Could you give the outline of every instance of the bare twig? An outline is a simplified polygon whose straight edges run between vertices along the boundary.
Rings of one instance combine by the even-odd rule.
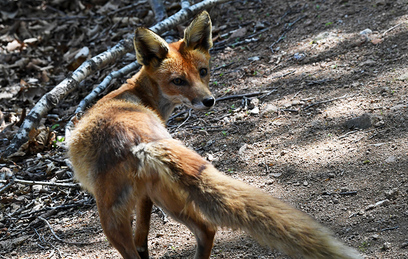
[[[306,110],[314,106],[327,103],[332,102],[338,100],[347,98],[352,97],[347,94],[346,95],[339,97],[324,101],[320,101],[320,102],[313,103],[309,105],[302,109],[305,110]]]
[[[348,136],[349,135],[353,134],[357,132],[358,132],[358,130],[354,130],[354,131],[347,132],[347,133],[338,137],[338,139],[342,139]]]
[[[147,2],[146,0],[140,1],[142,0],[137,1],[137,2],[132,4],[118,9],[110,12],[106,15],[110,16],[119,12],[125,11],[126,10],[131,9]]]
[[[216,99],[217,102],[225,100],[233,99],[237,99],[247,97],[252,97],[267,94],[271,91],[265,91],[263,92],[256,92],[244,94],[240,94],[227,96],[221,97]]]
[[[59,241],[66,244],[79,245],[86,245],[93,244],[96,242],[78,242],[68,241],[64,240],[57,236],[49,222],[44,218],[40,216],[37,218],[45,222],[49,228],[53,236]]]
[[[231,63],[220,65],[222,66],[217,67],[212,69],[212,72],[214,72],[220,69],[228,67],[235,63],[236,62],[229,62]]]
[[[178,129],[187,122],[190,117],[191,117],[191,113],[192,109],[189,109],[187,118],[179,125],[177,126],[177,130]]]
[[[400,23],[388,29],[384,32],[383,32],[382,36],[384,37],[387,33],[393,30],[403,24],[404,23]]]
[[[291,23],[288,23],[287,26],[285,26],[284,32],[282,34],[278,39],[278,40],[273,43],[269,47],[272,53],[274,53],[273,47],[278,43],[284,39],[286,35],[286,33],[290,31],[292,28],[294,24],[295,24],[302,19],[306,17],[307,16],[301,16]]]
[[[271,79],[283,78],[283,77],[287,76],[296,72],[296,70],[291,70],[293,71],[290,71],[284,74],[272,77]]]
[[[73,20],[88,19],[92,18],[89,16],[57,16],[55,17],[33,17],[27,18],[25,17],[15,18],[15,20],[23,21],[27,21],[50,20]]]
[[[181,7],[182,9],[187,8],[191,7],[190,6],[190,4],[189,0],[181,0]]]
[[[80,184],[76,183],[75,184],[67,183],[57,183],[49,182],[35,181],[16,179],[14,179],[14,182],[17,183],[29,185],[43,185],[61,187],[76,188],[80,188]],[[7,183],[7,180],[0,180],[0,183]]]
[[[7,183],[7,184],[0,189],[0,194],[4,192],[6,190],[12,186],[15,180],[13,177],[9,182],[8,184],[7,181],[5,180],[1,180],[1,183]]]
[[[166,18],[167,18],[167,14],[163,4],[163,0],[149,0],[149,3],[155,15],[155,19],[156,23],[160,22]]]

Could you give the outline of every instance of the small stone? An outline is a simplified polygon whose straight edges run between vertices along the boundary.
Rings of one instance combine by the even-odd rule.
[[[248,60],[251,61],[259,61],[260,59],[260,57],[259,56],[255,56],[253,57],[249,57]]]
[[[271,177],[275,177],[276,178],[281,176],[283,174],[281,173],[271,173],[270,175]]]
[[[239,155],[242,155],[244,153],[248,146],[247,144],[243,144],[240,148],[238,152]]]
[[[367,29],[364,30],[359,33],[361,35],[367,36],[372,34],[373,33],[372,30],[367,28]]]
[[[385,191],[385,197],[388,199],[392,200],[396,199],[399,194],[399,190],[397,188],[393,188],[395,189]]]
[[[293,57],[296,61],[300,61],[304,59],[306,56],[304,53],[295,53]]]
[[[404,73],[406,74],[403,74],[397,78],[397,80],[402,81],[407,81],[408,79],[408,73]]]
[[[408,107],[408,105],[404,104],[401,104],[393,106],[389,109],[394,112],[396,111],[399,111]]]
[[[386,251],[387,250],[391,249],[392,246],[390,242],[385,242],[382,247],[382,250]]]
[[[6,167],[2,167],[0,170],[0,180],[5,180],[11,178],[13,175],[12,171],[8,168]]]
[[[267,104],[263,110],[263,114],[266,114],[277,113],[279,109],[277,106],[270,104],[268,104],[268,106]]]
[[[213,161],[214,160],[214,156],[212,154],[208,154],[207,157],[208,162],[209,161]]]
[[[267,181],[264,183],[267,185],[272,185],[274,182],[274,180],[272,179]]]
[[[259,107],[256,107],[248,112],[252,115],[258,115],[260,111],[259,112]]]
[[[374,240],[376,240],[380,237],[379,236],[378,234],[374,234],[370,237]]]
[[[282,156],[287,155],[285,154],[290,153],[286,150],[282,150],[280,154]]]
[[[37,192],[41,191],[43,186],[41,185],[32,185],[32,189],[35,193],[36,190]]]
[[[378,63],[373,60],[369,59],[370,60],[367,60],[359,64],[359,66],[373,66],[377,64]]]
[[[396,157],[392,155],[388,157],[385,161],[387,163],[392,163],[396,162]]]
[[[245,27],[238,29],[233,32],[230,37],[231,38],[235,38],[244,37],[246,35],[247,31],[246,27]]]
[[[256,30],[260,30],[266,28],[266,25],[263,23],[259,21],[257,23],[256,21],[255,28]]]
[[[327,177],[328,175],[328,178],[332,178],[330,179],[335,178],[335,174],[333,173],[328,173]]]
[[[306,181],[304,181],[303,184],[304,186],[308,186],[308,182]]]
[[[251,109],[252,109],[258,106],[259,104],[259,99],[257,98],[251,98],[249,101],[248,107]]]

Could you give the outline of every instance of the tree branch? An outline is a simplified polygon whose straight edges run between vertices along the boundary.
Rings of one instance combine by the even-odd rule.
[[[43,185],[59,187],[76,188],[80,188],[81,185],[77,183],[61,183],[47,182],[39,181],[27,180],[17,179],[13,179],[13,180],[9,182],[13,183],[17,183],[29,185]],[[7,180],[0,180],[0,183],[4,183],[4,184],[8,182]]]
[[[167,14],[163,4],[163,0],[149,0],[149,3],[155,15],[155,21],[156,23],[160,22],[166,18],[167,18]]]
[[[30,131],[38,126],[41,119],[63,99],[77,87],[78,87],[80,82],[90,75],[108,64],[121,58],[123,55],[132,50],[132,40],[130,37],[120,41],[116,46],[86,61],[68,77],[41,98],[26,117],[17,134],[15,135],[10,144],[1,156],[6,158],[17,152],[21,145],[28,141],[28,135]],[[217,4],[225,3],[230,0],[205,0],[188,8],[183,9],[175,14],[152,27],[150,29],[158,34],[161,34],[178,24],[186,21],[194,15],[205,8],[209,8]]]

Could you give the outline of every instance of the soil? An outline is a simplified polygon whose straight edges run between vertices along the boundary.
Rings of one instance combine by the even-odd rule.
[[[211,161],[221,172],[259,188],[307,213],[332,230],[337,237],[369,258],[408,258],[408,66],[408,2],[404,0],[338,1],[260,0],[256,1],[234,1],[214,7],[210,12],[214,27],[214,48],[212,52],[212,71],[211,90],[216,98],[246,94],[251,96],[219,100],[214,109],[206,113],[195,111],[186,112],[167,122],[170,133]],[[105,14],[130,5],[131,1],[112,1],[99,5],[94,1],[61,1],[39,2],[21,1],[10,3],[2,9],[0,75],[0,105],[3,116],[0,149],[5,149],[18,128],[16,124],[27,109],[31,108],[40,97],[67,76],[78,59],[74,55],[85,46],[89,47],[89,58],[113,45],[137,26],[151,26],[153,17],[147,3],[112,14]],[[80,189],[39,185],[14,184],[9,188],[0,192],[0,258],[118,258],[119,254],[107,241],[101,228],[95,203],[90,195]],[[56,107],[41,123],[42,141],[37,138],[22,150],[23,155],[1,165],[0,177],[10,173],[21,179],[72,183],[72,173],[64,160],[64,127],[80,100],[111,71],[118,69],[135,58],[132,53],[83,82],[78,90]],[[154,209],[149,238],[151,258],[193,258],[196,239],[185,226],[164,217],[160,210]],[[259,245],[249,236],[243,232],[220,229],[217,233],[211,258],[288,258],[282,254]],[[126,22],[117,22],[116,17],[139,18]],[[124,78],[113,82],[112,89],[124,82]],[[166,1],[166,8],[175,3]],[[175,113],[186,111],[182,106]],[[97,36],[91,34],[91,29],[97,31]]]

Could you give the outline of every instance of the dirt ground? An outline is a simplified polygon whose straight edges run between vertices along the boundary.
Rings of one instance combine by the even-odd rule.
[[[358,250],[368,258],[408,258],[408,53],[408,4],[407,0],[335,1],[289,1],[243,0],[219,5],[210,10],[214,27],[214,48],[212,52],[212,72],[211,89],[216,98],[237,95],[233,98],[218,101],[214,109],[206,113],[191,111],[168,121],[170,133],[213,163],[219,170],[232,177],[256,186],[307,213],[331,229],[339,239]],[[30,109],[40,97],[67,76],[81,59],[74,56],[85,46],[89,47],[89,58],[114,45],[137,26],[152,26],[152,16],[146,3],[111,14],[113,10],[131,5],[132,1],[111,1],[100,6],[93,1],[76,1],[74,6],[66,1],[45,1],[36,3],[9,1],[7,5],[2,2],[0,32],[0,106],[3,117],[0,148],[5,149],[18,128],[16,124],[26,109]],[[119,254],[107,241],[101,229],[95,204],[91,196],[78,188],[15,184],[0,193],[0,258],[118,258]],[[134,53],[130,54],[86,80],[42,122],[44,137],[32,141],[14,161],[0,163],[0,177],[5,178],[9,172],[20,179],[72,184],[72,173],[64,161],[64,127],[80,100],[109,73],[134,59]],[[193,258],[196,239],[185,226],[165,217],[156,208],[153,213],[149,242],[151,258]],[[217,232],[212,258],[288,258],[281,253],[262,247],[244,233],[221,229]],[[124,78],[114,82],[112,88],[124,83]],[[174,2],[166,2],[166,7],[173,7]],[[175,113],[186,110],[181,106]]]

